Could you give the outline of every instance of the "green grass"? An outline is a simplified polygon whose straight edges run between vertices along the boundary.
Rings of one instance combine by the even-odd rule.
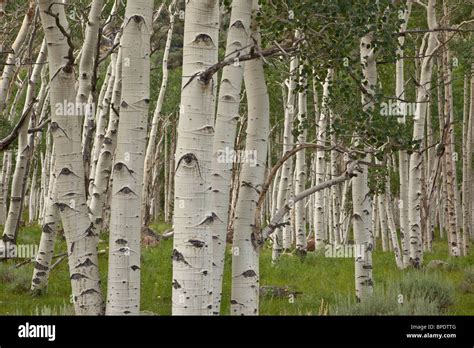
[[[352,258],[329,258],[310,252],[304,260],[292,255],[284,255],[277,265],[271,265],[271,249],[263,248],[260,260],[261,285],[289,287],[300,293],[294,298],[282,298],[262,297],[260,303],[260,315],[319,315],[321,304],[329,309],[329,314],[356,313],[370,313],[370,309],[358,309],[354,303],[354,263]],[[377,296],[373,306],[383,307],[385,295],[387,303],[394,300],[397,293],[394,289],[408,289],[422,273],[425,280],[421,285],[415,285],[423,294],[432,290],[437,294],[441,291],[453,291],[453,303],[450,299],[442,312],[451,315],[474,315],[474,292],[469,290],[473,280],[474,255],[460,258],[449,258],[446,241],[435,241],[434,252],[425,253],[425,266],[431,260],[443,260],[449,263],[448,267],[437,269],[413,270],[401,271],[396,268],[393,253],[382,253],[380,246],[374,253],[373,258],[375,287]],[[0,315],[11,315],[66,314],[71,313],[69,276],[66,260],[51,272],[48,290],[44,295],[32,297],[25,286],[31,277],[33,265],[29,264],[17,269],[12,268],[17,261],[0,262]],[[172,240],[164,240],[157,247],[142,249],[142,273],[141,309],[144,314],[170,315],[171,311],[172,251]],[[228,251],[226,259],[223,289],[222,314],[229,314],[231,279],[231,255]],[[20,234],[19,243],[38,243],[41,229],[34,227],[24,227]],[[431,300],[416,299],[412,312],[419,314],[436,313],[424,305]],[[103,292],[106,294],[107,254],[99,256]],[[56,246],[56,253],[64,252],[66,242],[60,237]],[[152,227],[160,233],[170,227],[160,222]],[[99,250],[105,249],[108,243],[107,236],[103,235]],[[389,309],[383,313],[391,313]],[[406,313],[398,311],[394,314]],[[421,312],[417,308],[424,308]]]

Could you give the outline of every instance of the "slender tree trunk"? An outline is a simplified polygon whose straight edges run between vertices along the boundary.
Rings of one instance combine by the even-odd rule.
[[[140,307],[140,270],[141,213],[141,205],[143,189],[144,162],[146,148],[150,85],[150,39],[152,28],[153,0],[136,0],[127,2],[121,45],[122,53],[122,87],[120,117],[120,124],[118,129],[116,153],[114,158],[110,226],[108,289],[106,315],[138,315]]]
[[[330,116],[329,103],[330,94],[329,90],[333,77],[333,71],[329,68],[323,87],[323,97],[317,132],[317,145],[326,146],[327,122]],[[326,238],[325,235],[325,220],[324,216],[325,210],[325,202],[326,190],[316,192],[315,196],[314,219],[315,241],[315,247],[317,250],[324,248]],[[316,154],[316,185],[320,184],[325,180],[326,168],[325,151],[321,149],[317,149]]]
[[[249,41],[248,35],[250,27],[252,0],[243,0],[241,1],[233,1],[225,56],[229,59],[235,59],[235,63],[223,69],[220,87],[215,126],[215,133],[213,142],[212,173],[211,179],[213,212],[217,217],[211,221],[213,244],[213,269],[212,273],[213,287],[213,314],[219,314],[220,310],[227,230],[231,179],[232,175],[233,161],[227,154],[234,152],[234,146],[238,119],[244,68],[245,63],[240,63],[238,57],[246,52],[239,49],[246,47]]]
[[[255,166],[245,160],[242,167],[239,199],[237,203],[232,255],[232,274],[231,315],[258,315],[259,307],[259,252],[255,242],[255,214],[259,193],[255,188],[262,185],[265,179],[267,152],[267,140],[269,136],[269,98],[266,84],[262,59],[255,59],[245,63],[244,75],[248,104],[248,119],[246,145],[246,151],[254,151]],[[260,35],[256,26],[256,21],[252,22],[254,40],[260,45]],[[256,7],[257,1],[253,0],[253,6]]]
[[[36,85],[39,78],[43,64],[46,60],[46,42],[44,39],[42,45],[34,66],[28,79],[28,88],[22,113],[27,113],[28,115],[19,131],[18,142],[18,153],[13,177],[9,210],[3,233],[2,239],[5,244],[16,244],[17,237],[22,213],[23,204],[25,200],[26,185],[26,181],[29,171],[31,158],[33,151],[31,138],[28,134],[28,128],[32,126],[30,121],[33,110],[33,105],[36,94]]]
[[[26,41],[27,36],[31,25],[35,16],[36,8],[36,0],[29,0],[29,5],[21,26],[17,35],[11,47],[11,52],[7,56],[0,81],[0,115],[4,112],[6,105],[7,96],[10,83],[14,74],[15,69],[17,61],[15,60],[19,59],[18,54],[22,46]]]
[[[142,207],[143,225],[147,226],[149,224],[150,220],[149,214],[151,201],[153,197],[153,189],[152,184],[153,180],[152,176],[154,164],[153,161],[156,148],[156,141],[158,130],[158,126],[159,122],[162,117],[162,109],[167,88],[169,72],[168,67],[168,60],[174,28],[175,17],[176,13],[175,7],[176,1],[173,0],[168,9],[170,16],[170,22],[167,34],[166,44],[164,50],[162,68],[162,80],[158,98],[156,104],[152,121],[145,157],[144,187]]]
[[[472,131],[471,133],[472,125],[472,119],[469,114],[469,76],[466,74],[464,78],[464,98],[463,121],[463,170],[462,193],[462,226],[464,238],[463,239],[463,248],[464,255],[468,255],[469,245],[469,241],[471,233],[470,229],[472,224],[470,212],[472,203],[470,194],[472,177]]]
[[[91,219],[98,229],[104,228],[105,215],[104,217],[110,176],[112,171],[112,160],[115,153],[117,142],[117,131],[119,119],[121,91],[122,91],[122,50],[119,46],[118,53],[112,53],[111,58],[111,64],[115,65],[113,91],[110,103],[109,119],[102,146],[99,156],[95,172],[95,177],[93,181],[93,188],[90,206],[90,213]]]
[[[372,261],[373,239],[370,221],[371,221],[371,199],[368,184],[368,169],[367,165],[361,165],[361,172],[357,176],[353,178],[352,185],[353,219],[353,227],[355,244],[359,250],[356,256],[355,263],[355,280],[356,300],[363,302],[373,295]],[[373,107],[374,103],[373,98],[375,92],[374,89],[377,83],[377,74],[374,48],[373,43],[373,33],[371,32],[362,38],[360,42],[360,55],[363,68],[364,84],[368,92],[362,94],[362,104],[365,112],[369,113],[373,111]],[[356,139],[356,144],[360,143],[360,139]],[[369,156],[365,156],[365,160],[369,161]]]
[[[302,67],[300,69],[300,86],[304,90],[298,93],[298,144],[302,144],[306,143],[307,111],[307,78],[304,74]],[[307,243],[306,242],[306,226],[305,201],[302,200],[295,204],[295,222],[296,244],[296,250],[298,254],[302,255],[306,254]],[[295,195],[299,194],[305,190],[307,173],[306,175],[306,163],[305,150],[297,152],[296,157],[295,174],[296,178],[295,185]]]
[[[411,155],[409,167],[410,168],[408,194],[408,201],[410,249],[409,257],[410,265],[417,267],[421,266],[422,255],[421,206],[421,163],[423,159],[421,139],[423,139],[427,105],[430,98],[431,80],[433,61],[433,55],[437,48],[437,39],[438,33],[434,30],[438,27],[435,10],[436,0],[429,0],[427,6],[428,26],[431,31],[428,35],[427,47],[424,53],[421,65],[421,71],[417,89],[417,105],[414,120],[413,141],[421,143]]]
[[[82,137],[82,150],[84,163],[85,181],[88,184],[90,178],[91,152],[91,147],[93,140],[93,133],[95,128],[94,111],[92,91],[92,80],[94,64],[98,44],[100,20],[104,0],[92,0],[86,27],[84,41],[81,52],[79,67],[79,73],[78,88],[76,96],[76,109],[80,111],[80,116],[84,117]],[[90,195],[90,192],[85,193]]]
[[[295,99],[295,92],[299,62],[298,57],[292,57],[290,63],[290,75],[288,81],[288,90],[284,123],[283,148],[283,152],[282,156],[293,147],[293,121],[296,110]],[[280,210],[284,205],[287,198],[293,171],[293,160],[292,158],[285,162],[281,170],[281,174],[277,199],[277,210]],[[272,262],[276,262],[279,258],[283,250],[283,228],[278,228],[275,232],[273,238],[273,247]]]
[[[408,205],[408,193],[409,171],[409,156],[405,150],[399,150],[399,170],[400,192],[399,208],[400,212],[400,230],[402,250],[403,260],[403,265],[408,266],[409,262],[409,234]],[[406,104],[401,100],[405,100],[404,58],[403,60],[404,50],[405,36],[401,35],[398,39],[399,46],[397,49],[397,53],[400,58],[396,60],[396,97],[398,98],[399,110],[403,110],[403,115],[398,115],[398,122],[404,124],[406,123]],[[401,32],[406,30],[410,16],[413,0],[407,0],[406,4],[407,6],[405,10],[400,14],[400,18],[404,20],[400,28]]]
[[[1,174],[0,183],[1,187],[0,194],[1,203],[0,208],[0,224],[3,225],[5,224],[7,218],[8,206],[8,201],[9,183],[12,166],[12,150],[8,150],[3,153],[2,176]]]

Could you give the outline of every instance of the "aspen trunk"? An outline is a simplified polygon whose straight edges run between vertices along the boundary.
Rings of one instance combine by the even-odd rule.
[[[114,72],[113,91],[110,103],[109,119],[102,146],[98,159],[95,172],[95,177],[93,181],[93,189],[90,204],[90,212],[91,220],[99,229],[103,227],[104,219],[105,207],[107,200],[107,196],[112,167],[112,159],[115,153],[117,142],[117,131],[119,119],[121,91],[122,89],[122,49],[119,47],[118,53],[112,53],[111,58],[111,64],[115,66]]]
[[[408,208],[408,193],[409,171],[409,156],[405,150],[399,150],[399,170],[400,192],[399,206],[400,214],[400,230],[403,262],[404,266],[408,266],[409,262],[409,231]],[[398,98],[399,110],[403,110],[403,115],[398,115],[398,122],[402,124],[406,124],[406,107],[399,108],[401,105],[405,106],[405,88],[404,65],[404,58],[403,60],[404,51],[403,47],[405,42],[405,36],[401,35],[398,39],[397,55],[401,58],[396,60],[396,97]],[[401,32],[405,31],[407,28],[413,1],[411,0],[407,0],[407,8],[400,14],[400,18],[404,20],[400,27]]]
[[[259,307],[259,253],[255,243],[255,237],[254,232],[256,204],[259,194],[254,188],[263,184],[265,177],[267,153],[267,141],[269,134],[269,98],[266,84],[262,59],[257,59],[246,62],[244,70],[244,77],[247,95],[248,107],[248,119],[246,145],[246,150],[254,151],[256,163],[255,167],[248,161],[244,161],[242,168],[239,199],[237,203],[232,254],[232,274],[231,315],[258,315]],[[260,35],[256,27],[256,22],[252,22],[254,41],[260,44]],[[254,0],[253,5],[255,9],[257,1]]]
[[[98,236],[90,222],[87,210],[80,133],[81,125],[80,118],[74,113],[70,115],[64,106],[75,102],[75,83],[73,63],[68,56],[69,49],[66,38],[56,25],[55,16],[65,31],[68,31],[68,25],[64,11],[64,7],[51,0],[39,0],[40,13],[48,48],[48,55],[50,79],[50,101],[52,110],[51,129],[54,140],[54,150],[56,158],[54,174],[56,178],[53,205],[59,211],[65,234],[68,251],[72,293],[76,314],[101,314],[103,310],[103,303],[101,294],[97,252]]]
[[[121,45],[122,53],[122,87],[120,117],[120,123],[117,136],[117,144],[112,173],[112,189],[110,225],[109,265],[106,315],[139,315],[140,306],[140,272],[141,206],[143,186],[144,162],[146,147],[150,86],[150,39],[152,27],[153,0],[137,0],[127,2]]]
[[[217,0],[191,0],[186,3],[183,57],[182,89],[176,151],[175,180],[173,268],[172,315],[212,315],[212,234],[210,220],[219,218],[210,212],[210,182],[216,90],[216,74],[207,81],[195,75],[218,62],[219,4]]]
[[[170,16],[170,22],[167,34],[166,44],[164,50],[162,66],[162,80],[158,98],[154,112],[145,156],[144,173],[144,187],[142,207],[143,224],[148,225],[150,221],[149,214],[151,201],[153,197],[153,189],[152,184],[153,180],[152,176],[154,155],[156,150],[156,141],[158,130],[158,125],[162,115],[162,109],[168,82],[169,71],[168,70],[168,60],[174,28],[175,17],[176,13],[175,6],[176,1],[173,1],[168,9]]]
[[[329,89],[332,82],[333,74],[332,69],[329,69],[323,86],[323,96],[317,131],[317,144],[324,147],[326,143],[327,125],[330,113],[329,106],[330,93]],[[317,250],[324,248],[326,238],[325,237],[325,220],[324,216],[325,210],[325,202],[326,190],[322,190],[315,193],[314,217],[315,247]],[[320,185],[325,180],[326,168],[325,151],[322,149],[317,149],[316,154],[316,185]]]
[[[213,260],[212,280],[213,304],[213,314],[219,314],[222,294],[222,281],[224,266],[227,228],[228,222],[229,203],[233,163],[233,159],[226,156],[234,151],[237,123],[239,119],[239,110],[244,69],[245,63],[240,63],[238,57],[246,52],[239,51],[246,46],[249,41],[248,35],[250,27],[252,0],[244,0],[240,1],[233,1],[225,56],[229,59],[235,59],[233,65],[227,66],[223,69],[219,93],[215,126],[215,133],[213,142],[212,173],[211,177],[213,212],[218,218],[212,220]]]
[[[23,204],[25,200],[26,184],[26,180],[29,170],[31,157],[33,152],[31,138],[28,134],[28,128],[32,126],[30,121],[33,110],[33,104],[36,94],[36,85],[40,75],[43,63],[46,61],[46,42],[44,39],[34,67],[28,80],[28,87],[23,109],[22,114],[27,113],[28,115],[19,131],[18,142],[18,153],[12,182],[11,199],[2,239],[5,244],[16,244],[17,237],[22,213]]]
[[[292,57],[290,63],[290,75],[288,81],[288,92],[285,113],[283,143],[283,152],[282,156],[292,148],[293,144],[293,121],[296,110],[295,101],[295,92],[299,62],[297,57]],[[290,188],[290,181],[292,181],[293,165],[293,159],[291,158],[285,162],[282,167],[277,199],[277,211],[283,207],[288,196]],[[272,262],[276,262],[279,258],[283,250],[283,228],[278,228],[275,232],[273,238],[273,247]]]
[[[307,78],[303,75],[304,73],[302,68],[300,68],[300,84],[303,91],[298,93],[298,127],[299,125],[298,134],[298,144],[302,144],[306,143],[306,131],[307,109],[307,84],[306,82]],[[306,254],[306,249],[307,245],[306,240],[306,232],[305,201],[301,200],[295,204],[295,221],[296,247],[297,253],[302,255]],[[304,150],[297,152],[296,157],[295,174],[296,178],[295,185],[295,195],[299,194],[305,190],[306,174],[306,162],[305,151]]]
[[[29,29],[33,21],[36,9],[36,1],[32,0],[29,0],[29,6],[23,20],[22,24],[16,37],[11,47],[11,52],[7,56],[0,81],[0,115],[5,111],[8,89],[11,81],[16,67],[17,59],[19,59],[18,54],[23,44],[25,44]]]
[[[355,259],[355,281],[356,299],[361,302],[372,296],[373,291],[372,262],[373,239],[371,227],[371,198],[369,193],[368,180],[368,167],[365,165],[361,165],[361,171],[352,181],[353,221],[353,227],[355,244],[359,250]],[[374,103],[373,99],[374,91],[377,81],[377,76],[376,65],[373,42],[373,33],[369,33],[360,40],[360,56],[363,67],[364,83],[368,92],[362,94],[362,103],[364,110],[368,113],[372,112]],[[369,161],[369,156],[365,156],[365,160]],[[360,143],[360,139],[356,139],[356,143]]]
[[[421,213],[421,163],[423,159],[421,144],[421,140],[423,139],[427,106],[430,98],[431,80],[433,60],[432,56],[437,48],[437,32],[435,31],[438,27],[435,10],[436,0],[429,0],[427,6],[428,26],[431,31],[428,35],[427,47],[422,60],[420,77],[417,89],[417,105],[414,120],[413,141],[420,141],[420,146],[411,154],[409,168],[408,202],[409,224],[410,228],[409,235],[410,240],[409,259],[410,265],[417,267],[421,266],[421,261],[423,252],[422,248]]]

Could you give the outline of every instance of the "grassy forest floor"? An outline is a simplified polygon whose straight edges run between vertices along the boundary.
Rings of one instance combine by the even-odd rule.
[[[451,258],[448,254],[447,241],[434,242],[434,252],[426,253],[424,262],[425,266],[432,260],[443,260],[449,264],[433,269],[399,271],[396,267],[393,253],[382,252],[379,244],[373,255],[375,294],[373,301],[362,306],[354,303],[354,258],[330,258],[320,254],[310,253],[302,260],[290,254],[284,255],[276,266],[271,265],[271,249],[266,248],[262,251],[260,266],[262,292],[260,306],[260,315],[324,315],[347,314],[423,314],[474,315],[474,253],[467,257]],[[66,259],[52,271],[47,292],[41,296],[30,296],[29,289],[33,267],[31,263],[15,269],[18,260],[0,262],[0,315],[28,315],[73,314],[72,306],[69,301],[71,292]],[[142,273],[141,309],[144,314],[157,315],[171,315],[172,238],[161,242],[157,247],[142,249]],[[222,314],[229,314],[231,279],[230,251],[226,258]],[[27,244],[38,243],[40,235],[40,227],[24,227],[20,234],[19,243]],[[106,291],[107,253],[100,255],[100,266],[104,295]],[[54,254],[65,252],[65,241],[61,237]],[[103,235],[99,250],[104,250],[108,245],[107,236]],[[170,227],[164,224],[154,224],[154,229],[161,232]]]

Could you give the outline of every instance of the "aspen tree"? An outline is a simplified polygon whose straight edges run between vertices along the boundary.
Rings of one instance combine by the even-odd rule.
[[[360,165],[361,171],[353,178],[352,183],[353,219],[353,227],[355,243],[359,247],[359,252],[355,257],[355,283],[356,297],[357,301],[364,301],[371,297],[373,293],[372,262],[373,239],[370,221],[371,221],[371,198],[369,193],[368,180],[368,169],[367,165]],[[366,90],[362,95],[362,103],[364,111],[367,113],[373,112],[374,102],[374,89],[377,83],[377,74],[375,57],[374,36],[374,32],[369,32],[360,41],[360,54],[364,79],[363,84]],[[356,139],[356,143],[360,143],[360,139]],[[366,162],[369,158],[368,155],[365,158]]]
[[[213,144],[212,161],[212,174],[211,178],[213,213],[217,216],[211,222],[213,245],[213,269],[212,274],[213,314],[219,314],[220,310],[225,253],[228,218],[228,209],[230,194],[233,163],[226,155],[234,150],[234,146],[239,115],[241,93],[245,63],[239,61],[239,56],[246,53],[249,40],[252,0],[232,1],[232,7],[225,55],[227,59],[234,59],[234,64],[224,67],[220,85]]]
[[[18,144],[18,150],[14,172],[12,180],[11,198],[10,203],[9,210],[4,228],[2,239],[5,244],[16,244],[17,236],[19,228],[23,205],[25,200],[26,184],[26,179],[28,175],[33,148],[30,137],[28,135],[28,128],[32,126],[30,121],[36,94],[36,85],[40,75],[43,63],[46,61],[46,42],[44,39],[34,66],[28,79],[28,87],[23,109],[22,113],[28,115],[19,131]]]
[[[50,80],[50,102],[52,115],[50,128],[54,139],[55,165],[54,167],[55,185],[53,192],[53,202],[49,204],[52,209],[57,210],[53,215],[60,214],[61,219],[65,234],[68,251],[68,257],[73,299],[76,314],[84,314],[95,315],[103,313],[103,304],[100,286],[97,251],[98,235],[89,219],[87,210],[82,155],[80,130],[81,126],[80,118],[74,113],[70,115],[64,106],[75,102],[75,79],[73,65],[72,48],[68,44],[69,29],[63,6],[51,0],[38,0],[40,14],[48,49],[48,56]]]
[[[144,185],[142,215],[144,219],[144,224],[147,225],[149,221],[148,216],[153,192],[152,187],[153,160],[156,149],[156,141],[158,130],[159,121],[162,116],[162,111],[165,95],[167,89],[169,72],[168,65],[168,60],[174,28],[176,12],[176,1],[174,0],[168,7],[169,18],[170,20],[165,47],[164,49],[162,67],[162,80],[158,97],[153,115],[145,157],[144,174]]]
[[[184,33],[183,62],[181,101],[175,157],[174,230],[172,293],[172,315],[212,315],[212,234],[210,220],[218,218],[210,211],[210,182],[216,91],[216,75],[206,80],[197,74],[218,62],[219,2],[215,0],[190,0],[186,3]]]
[[[264,73],[263,60],[259,58],[245,62],[244,78],[247,95],[248,111],[248,119],[246,143],[245,150],[254,151],[256,163],[255,167],[248,161],[243,161],[240,182],[240,191],[236,209],[236,217],[234,231],[232,261],[231,315],[258,315],[259,311],[259,251],[256,244],[255,227],[255,213],[259,195],[255,188],[261,185],[265,180],[267,153],[267,140],[269,136],[269,97]],[[255,16],[252,25],[252,37],[258,46],[261,42],[260,35]],[[253,10],[257,10],[257,1],[253,0]]]
[[[109,248],[109,268],[106,315],[139,315],[140,303],[140,272],[141,204],[143,189],[143,180],[147,133],[147,119],[150,100],[150,39],[152,28],[153,0],[136,0],[127,2],[123,30],[123,35],[120,43],[122,51],[122,86],[120,116],[117,138],[117,145],[114,160],[112,176],[111,206]]]

